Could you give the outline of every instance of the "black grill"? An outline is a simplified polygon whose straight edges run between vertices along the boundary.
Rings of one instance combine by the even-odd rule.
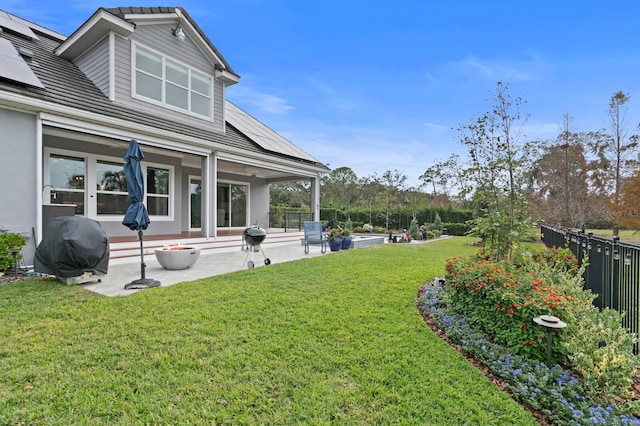
[[[267,235],[265,230],[261,228],[257,227],[249,227],[244,230],[243,235],[244,240],[247,244],[252,246],[256,246],[260,245]]]

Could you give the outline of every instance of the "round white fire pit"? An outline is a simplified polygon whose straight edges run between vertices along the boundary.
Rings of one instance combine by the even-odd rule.
[[[177,270],[186,269],[194,265],[198,259],[200,254],[200,248],[184,246],[170,246],[155,250],[155,254],[156,258],[162,267],[169,270]]]

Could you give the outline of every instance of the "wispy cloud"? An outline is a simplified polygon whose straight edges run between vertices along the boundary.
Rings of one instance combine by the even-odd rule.
[[[318,92],[320,101],[325,103],[327,107],[338,110],[345,111],[350,111],[355,109],[358,107],[358,103],[343,90],[345,89],[338,89],[319,79],[315,78],[310,78],[309,81],[311,90]]]
[[[227,92],[228,99],[235,103],[243,105],[248,105],[260,112],[273,115],[285,115],[294,108],[286,99],[267,93],[266,93],[254,88],[249,83],[242,86],[234,87]]]
[[[446,131],[450,130],[450,126],[440,124],[432,123],[427,122],[427,123],[424,124],[427,129],[438,131]]]
[[[463,71],[471,71],[486,79],[495,80],[504,80],[531,81],[538,80],[545,68],[544,62],[537,54],[528,54],[524,59],[507,61],[498,59],[483,59],[470,55],[459,61],[453,63],[453,66]]]

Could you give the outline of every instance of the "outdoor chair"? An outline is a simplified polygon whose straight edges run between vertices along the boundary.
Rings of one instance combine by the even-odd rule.
[[[305,254],[308,254],[310,245],[321,245],[321,253],[325,254],[327,246],[327,241],[325,237],[322,232],[322,226],[321,222],[309,221],[304,221],[304,236]]]

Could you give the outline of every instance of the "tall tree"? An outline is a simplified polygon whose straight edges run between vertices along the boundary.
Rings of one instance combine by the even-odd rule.
[[[626,228],[638,231],[640,228],[640,170],[637,169],[630,178],[625,179],[621,187],[621,193],[618,204],[615,208],[614,214],[618,219],[618,224]]]
[[[450,191],[459,183],[459,177],[457,172],[459,169],[460,156],[457,154],[452,154],[446,161],[436,161],[433,165],[426,169],[424,173],[419,178],[425,187],[432,189],[432,191],[426,191],[436,194],[436,192],[443,193],[450,195]]]
[[[385,188],[386,201],[385,218],[386,228],[389,229],[389,223],[391,210],[390,209],[390,203],[396,201],[399,205],[402,201],[400,200],[401,192],[404,188],[407,177],[404,173],[395,169],[392,171],[388,170],[383,173],[381,180]]]
[[[586,135],[571,131],[570,124],[572,119],[568,114],[563,116],[560,133],[555,140],[544,142],[540,148],[541,152],[537,161],[533,163],[530,176],[530,193],[532,213],[536,216],[548,222],[565,227],[578,227],[587,222],[593,197],[590,196],[588,163],[585,157],[584,142]]]
[[[357,187],[358,179],[356,174],[351,168],[343,166],[335,169],[327,176],[326,183],[326,195],[329,200],[342,208],[355,204],[357,197]]]
[[[285,182],[272,183],[269,187],[270,191],[270,204],[276,206],[293,207],[297,208],[305,206],[309,206],[310,194],[310,185],[308,181],[287,181]]]
[[[621,187],[623,180],[631,175],[635,162],[633,157],[637,151],[638,135],[628,135],[625,123],[627,105],[631,96],[619,90],[610,97],[608,113],[610,126],[610,132],[598,138],[593,138],[591,150],[595,157],[593,161],[595,165],[594,170],[595,182],[603,197],[605,197],[612,216],[613,224],[613,235],[617,236],[619,232],[619,223],[616,213],[620,211],[620,203]]]

